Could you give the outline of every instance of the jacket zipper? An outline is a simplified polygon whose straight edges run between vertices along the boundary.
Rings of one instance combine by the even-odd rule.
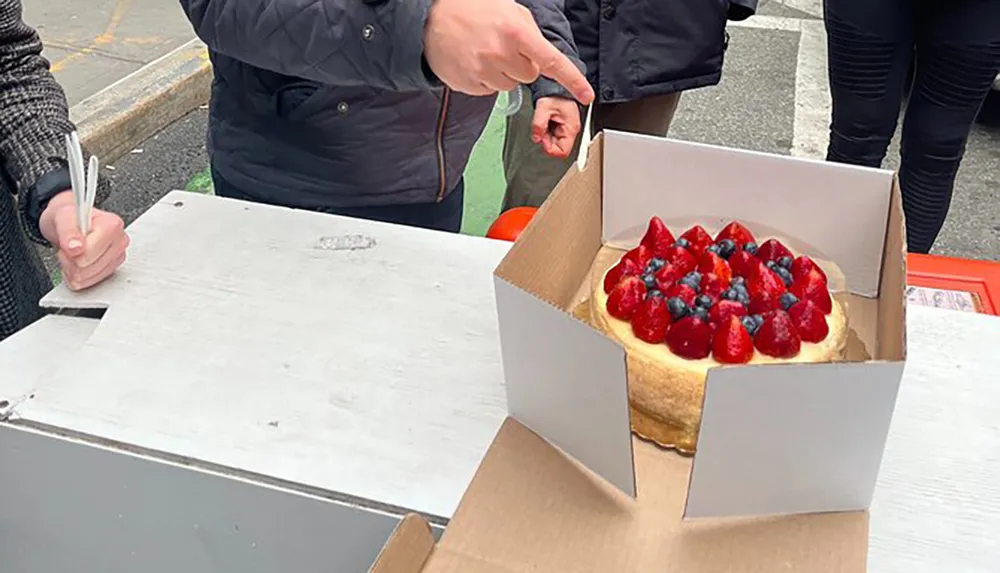
[[[445,87],[443,93],[442,102],[438,119],[436,144],[437,148],[440,184],[436,199],[437,203],[442,201],[447,190],[446,183],[445,158],[444,141],[443,142],[445,124],[450,97],[450,89]]]

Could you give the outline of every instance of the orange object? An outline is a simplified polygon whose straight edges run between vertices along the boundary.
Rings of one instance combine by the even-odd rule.
[[[908,254],[907,293],[910,303],[977,312],[985,314],[1000,315],[1000,263],[929,255]]]
[[[529,224],[538,209],[533,207],[517,207],[506,211],[499,216],[490,227],[486,235],[488,238],[513,242],[517,239],[520,234]]]

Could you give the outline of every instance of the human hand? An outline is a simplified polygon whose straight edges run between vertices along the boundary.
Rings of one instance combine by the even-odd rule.
[[[532,84],[541,74],[559,83],[585,106],[594,99],[593,90],[585,77],[573,63],[544,37],[529,10],[511,0],[433,0],[425,28],[425,59],[432,70],[444,84],[457,91],[471,95],[487,95],[513,89],[519,84]]]
[[[79,228],[72,191],[65,191],[53,197],[40,217],[39,226],[43,236],[58,250],[58,257],[64,280],[70,289],[76,291],[91,287],[110,277],[125,260],[130,240],[124,229],[124,223],[120,217],[112,213],[96,209],[92,211],[90,233],[84,238]]]
[[[577,137],[581,129],[581,116],[580,109],[576,101],[559,97],[543,97],[536,102],[532,125],[532,138],[533,142],[540,145],[546,154],[560,159],[568,157],[572,151]]]

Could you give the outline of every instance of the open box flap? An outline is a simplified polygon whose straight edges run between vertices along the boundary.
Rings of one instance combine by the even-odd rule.
[[[428,522],[417,514],[409,514],[399,523],[370,569],[368,573],[420,573],[434,549],[435,541]]]
[[[793,365],[713,369],[707,379],[702,422],[686,506],[686,517],[746,516],[864,510],[870,506],[904,364],[897,362]]]
[[[569,315],[498,277],[495,283],[508,413],[629,495],[635,496],[635,483],[626,381],[626,360],[623,348]]]
[[[690,460],[642,442],[635,445],[639,496],[638,502],[621,493],[514,420],[508,418],[495,439],[441,541],[424,565],[423,573],[606,573],[612,571],[677,571],[685,573],[772,573],[776,571],[800,571],[832,573],[860,573],[866,570],[868,526],[867,513],[861,512],[746,519],[682,521],[682,517]],[[411,573],[411,569],[379,569],[376,573]]]
[[[822,258],[835,262],[847,278],[847,290],[865,297],[877,297],[893,173],[888,171],[713,146],[606,130],[604,149],[604,196],[603,237],[607,245],[628,249],[636,246],[652,214],[659,215],[670,229],[682,231],[697,222],[713,233],[732,220],[743,222],[756,236],[775,236],[774,229],[780,229],[784,238],[809,238],[809,246],[818,250]]]

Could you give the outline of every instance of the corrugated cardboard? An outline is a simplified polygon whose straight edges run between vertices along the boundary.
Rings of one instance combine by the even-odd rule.
[[[868,517],[864,512],[721,520],[682,520],[690,460],[643,442],[635,441],[638,501],[629,498],[510,418],[501,429],[439,544],[435,547],[429,531],[415,515],[397,529],[373,571],[377,573],[587,573],[672,571],[684,573],[864,572],[867,556]]]
[[[892,173],[605,131],[592,142],[584,169],[572,168],[496,270],[496,288],[509,412],[512,417],[498,435],[439,546],[430,551],[423,572],[603,571],[865,571],[867,516],[905,358],[904,317],[905,244],[898,186]],[[572,315],[588,294],[594,260],[607,260],[636,245],[651,215],[658,215],[677,233],[697,222],[713,233],[735,218],[761,237],[778,236],[792,248],[828,262],[844,272],[844,290],[836,295],[846,303],[850,329],[847,363],[726,367],[709,372],[697,453],[693,461],[630,437],[625,350]],[[387,551],[413,532],[395,536]]]

